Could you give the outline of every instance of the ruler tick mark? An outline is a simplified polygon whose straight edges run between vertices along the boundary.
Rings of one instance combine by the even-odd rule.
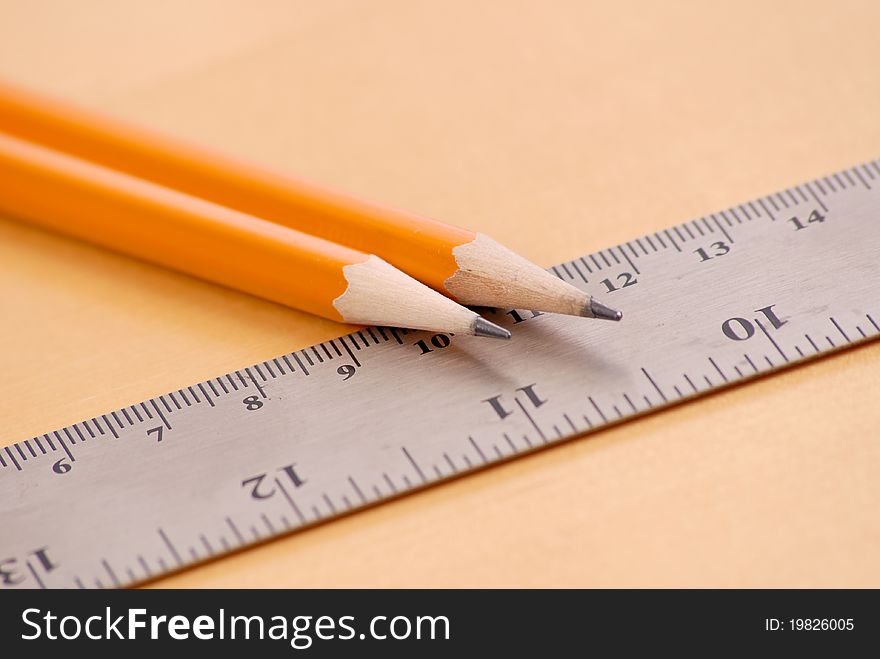
[[[544,443],[547,443],[547,439],[544,433],[535,421],[533,417],[529,413],[519,399],[515,398],[514,400],[536,431]]]
[[[165,544],[176,561],[178,565],[183,565],[183,562],[177,550],[170,540],[166,533],[162,528],[158,528],[158,533]]]
[[[210,556],[214,554],[213,548],[208,541],[208,540],[204,534],[199,535],[201,541],[207,552],[207,555]]]
[[[216,406],[214,402],[211,398],[208,393],[204,388],[202,384],[201,383],[197,385],[199,386],[198,387],[202,392],[205,398],[205,399],[212,408]]]
[[[257,381],[251,372],[249,367],[244,369],[248,375],[251,381],[259,392],[261,397],[265,399],[267,398],[266,394],[261,385]]]
[[[728,378],[727,377],[722,371],[718,365],[712,357],[709,357],[708,360],[716,370],[722,378],[724,382],[728,382]]]
[[[46,585],[40,577],[38,573],[34,568],[30,561],[26,561],[26,564],[33,578],[37,583],[41,589],[46,589]]]
[[[147,578],[152,577],[152,572],[143,556],[138,554],[137,559],[139,564],[144,572]]]
[[[757,325],[786,362],[790,362],[788,358],[777,343],[772,337],[760,320],[756,319],[754,320]]]
[[[837,321],[831,316],[829,319],[838,331],[848,343],[852,341],[850,339],[844,331]]]
[[[239,545],[245,545],[245,540],[243,536],[233,521],[230,517],[226,517],[225,520],[227,524],[232,531],[239,543]]]
[[[60,434],[56,431],[52,434],[54,434],[60,446],[64,451],[67,455],[71,462],[75,462],[76,461],[73,455],[64,442]]]
[[[409,452],[405,447],[401,447],[402,451],[410,463],[411,463],[419,477],[420,477],[423,483],[427,483],[427,479],[419,466],[415,461]]]
[[[667,398],[660,388],[657,384],[649,374],[643,366],[640,370],[659,394],[664,402],[666,402]]]
[[[363,503],[367,503],[368,501],[360,488],[353,478],[352,476],[348,476],[348,481],[351,485],[353,490],[358,496]]]
[[[115,586],[117,587],[121,586],[121,583],[114,572],[109,563],[105,558],[101,558],[101,563],[105,570],[107,572]]]
[[[592,397],[588,396],[587,398],[592,406],[599,415],[603,422],[603,423],[607,423],[608,419]]]
[[[632,243],[632,241],[627,241],[629,242],[625,243],[630,249],[631,253],[632,251],[633,258],[639,258],[640,256],[636,249],[635,248]]]
[[[629,265],[633,270],[635,274],[640,274],[640,271],[633,261],[630,258],[623,249],[621,246],[619,249],[621,254]],[[583,279],[586,281],[586,278]]]
[[[21,467],[20,465],[10,450],[9,447],[5,447],[4,449],[9,458],[11,462],[15,467],[19,471],[21,471]]]
[[[275,481],[280,490],[290,506],[300,520],[300,522],[304,524],[306,523],[306,519],[296,503],[286,489],[280,479],[276,478]],[[230,525],[234,532],[235,531],[234,526],[231,525],[231,519],[230,521]]]
[[[710,216],[718,228],[725,237],[731,243],[735,242],[734,241],[731,236],[717,219],[713,213],[711,216]]]
[[[819,206],[827,213],[828,209],[815,193],[808,182],[805,186],[807,190]]]
[[[483,463],[488,462],[487,458],[476,442],[471,435],[468,439],[470,443],[474,448],[476,452],[481,459]]]
[[[750,357],[746,354],[742,355],[757,374],[759,370]]]
[[[867,181],[862,175],[857,168],[853,168],[853,172],[856,177],[859,181],[867,190],[871,190],[871,186]]]
[[[382,473],[383,477],[386,482],[391,490],[392,494],[396,494],[397,493],[397,489],[392,480],[388,475],[387,473]]]
[[[150,402],[154,408],[159,417],[163,422],[167,430],[171,430],[171,426],[170,424],[156,403],[154,399],[150,399]]]
[[[118,439],[119,437],[118,433],[109,420],[106,415],[102,415],[101,417],[104,421],[114,438]]]
[[[88,426],[88,421],[83,421],[81,422],[83,426],[84,427],[85,427],[87,432],[93,440],[96,436],[89,425]]]
[[[325,492],[322,496],[324,501],[327,505],[329,510],[330,510],[331,514],[337,514],[337,510],[329,496]]]
[[[310,372],[302,362],[299,357],[296,353],[292,353],[293,358],[297,363],[305,376],[309,376]]]
[[[776,218],[772,215],[762,199],[759,199],[758,202],[759,205],[764,211],[771,220],[771,221],[775,221]]]
[[[361,363],[350,349],[347,344],[344,340],[345,337],[340,337],[339,340],[354,363],[356,367],[360,367]]]
[[[578,266],[576,262],[572,260],[571,264],[574,270],[584,283],[589,283],[586,277]]]
[[[388,328],[389,333],[390,333],[399,345],[403,345],[403,342],[399,335],[396,328]]]

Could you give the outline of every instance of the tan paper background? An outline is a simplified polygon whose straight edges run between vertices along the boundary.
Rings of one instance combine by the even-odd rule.
[[[545,266],[880,155],[880,10],[875,2],[666,2],[346,0],[295,1],[82,2],[0,1],[0,76],[349,190],[489,233]],[[880,345],[874,344],[640,420],[160,581],[169,586],[880,586],[880,405]],[[0,444],[12,441],[333,336],[343,327],[0,219]]]

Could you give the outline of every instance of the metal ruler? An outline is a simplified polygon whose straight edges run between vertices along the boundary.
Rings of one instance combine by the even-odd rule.
[[[113,587],[134,584],[530,451],[880,335],[880,164],[874,161],[555,266],[555,274],[625,310],[623,323],[606,323],[520,310],[496,310],[492,319],[513,329],[513,341],[503,342],[372,327],[257,364],[16,443],[0,450],[0,587]]]

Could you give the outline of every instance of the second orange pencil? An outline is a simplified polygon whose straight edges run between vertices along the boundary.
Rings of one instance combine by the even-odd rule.
[[[340,322],[397,326],[508,338],[509,333],[427,287],[378,258],[67,155],[0,133],[0,180],[3,184],[0,211],[67,235]]]

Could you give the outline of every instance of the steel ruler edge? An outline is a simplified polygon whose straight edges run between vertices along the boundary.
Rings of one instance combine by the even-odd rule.
[[[624,322],[617,324],[517,310],[486,310],[496,322],[515,329],[510,343],[372,326],[0,448],[0,587],[120,587],[138,584],[473,471],[880,336],[880,161],[872,161],[554,266],[553,273],[625,310]]]

